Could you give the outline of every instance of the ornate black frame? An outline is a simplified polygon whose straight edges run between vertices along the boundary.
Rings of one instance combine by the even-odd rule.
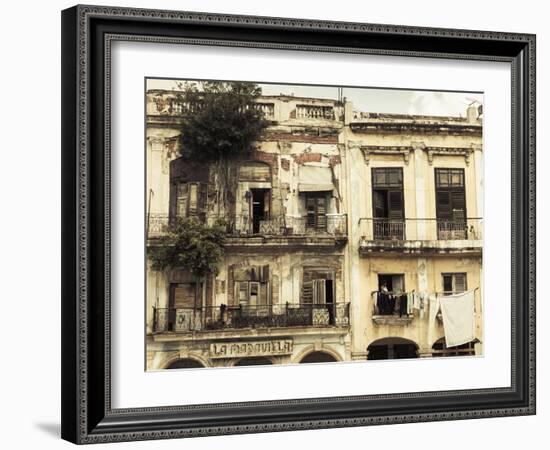
[[[535,35],[522,34],[244,16],[90,6],[76,6],[62,12],[62,389],[62,437],[76,443],[89,443],[321,428],[535,414]],[[207,405],[163,407],[117,410],[110,407],[110,269],[109,265],[110,107],[110,43],[116,39],[155,42],[180,42],[253,47],[463,59],[507,61],[512,67],[512,350],[512,385],[505,388],[348,397],[340,397]]]

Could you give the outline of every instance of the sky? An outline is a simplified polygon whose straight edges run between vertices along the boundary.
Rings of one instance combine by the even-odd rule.
[[[358,111],[383,113],[454,116],[465,116],[467,106],[475,101],[479,103],[483,102],[483,93],[463,92],[425,91],[417,90],[344,87],[343,96],[353,102],[353,109]],[[334,87],[306,85],[259,84],[264,95],[276,95],[281,94],[308,97],[332,99],[338,99],[338,87]],[[148,89],[165,89],[170,90],[176,88],[176,81],[165,79],[148,79]]]

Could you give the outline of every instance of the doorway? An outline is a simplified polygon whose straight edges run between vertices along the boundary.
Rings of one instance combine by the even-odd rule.
[[[269,219],[269,207],[270,189],[250,189],[251,195],[251,205],[252,227],[252,233],[256,234],[260,233],[261,221]]]

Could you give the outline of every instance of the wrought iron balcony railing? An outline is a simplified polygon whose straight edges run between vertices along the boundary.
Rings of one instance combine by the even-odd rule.
[[[349,327],[349,303],[321,304],[287,304],[244,306],[229,306],[223,305],[214,307],[182,308],[155,308],[153,328],[154,332],[180,332],[226,330],[252,328],[301,327]]]
[[[478,241],[482,240],[483,224],[483,218],[469,218],[456,220],[448,219],[397,219],[375,218],[362,218],[359,222],[360,235],[362,241],[407,241],[430,240],[473,240]]]
[[[273,218],[260,218],[242,215],[221,217],[226,224],[228,235],[236,237],[251,236],[302,236],[321,235],[339,237],[347,237],[347,214],[327,214],[312,216],[281,216]],[[178,218],[163,214],[149,214],[147,218],[147,238],[159,237],[168,233],[177,222]],[[198,220],[205,221],[209,224],[215,223],[219,216],[209,215],[205,218],[196,216]]]

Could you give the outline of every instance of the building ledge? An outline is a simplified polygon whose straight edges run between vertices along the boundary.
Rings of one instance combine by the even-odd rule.
[[[225,239],[224,246],[229,249],[238,248],[256,248],[293,247],[324,247],[331,248],[344,246],[347,242],[347,236],[320,235],[296,236],[258,236],[236,237],[228,237]]]
[[[424,254],[428,253],[435,254],[482,254],[483,241],[479,240],[369,240],[362,238],[359,244],[359,254],[363,256],[375,253],[381,254],[385,253]]]
[[[300,336],[316,335],[335,336],[345,335],[349,333],[349,326],[309,326],[307,327],[284,327],[262,328],[247,328],[216,330],[212,330],[181,332],[174,332],[170,331],[153,333],[150,335],[154,342],[191,341],[207,341],[223,339],[259,338],[263,337]]]
[[[413,315],[404,316],[386,315],[373,315],[372,318],[373,322],[378,325],[401,326],[405,326],[410,324],[414,318]]]

